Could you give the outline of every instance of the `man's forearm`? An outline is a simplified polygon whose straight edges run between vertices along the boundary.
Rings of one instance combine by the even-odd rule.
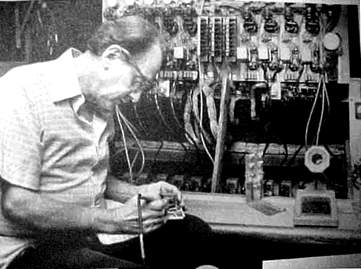
[[[121,202],[123,203],[133,196],[139,193],[139,191],[140,187],[133,185],[116,178],[112,175],[108,175],[107,180],[106,198]]]
[[[88,208],[73,204],[56,201],[46,196],[33,191],[14,186],[9,186],[3,194],[2,199],[2,210],[5,216],[11,221],[13,221],[29,229],[35,233],[39,233],[47,231],[75,231],[92,233],[90,232],[109,232],[109,227],[107,227],[108,220],[111,219],[110,213],[104,209],[98,208]]]

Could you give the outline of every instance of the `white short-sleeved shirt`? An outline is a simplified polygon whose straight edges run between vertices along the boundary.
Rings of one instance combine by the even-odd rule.
[[[73,57],[80,53],[72,48],[55,60],[18,67],[11,70],[0,79],[0,177],[12,184],[40,192],[56,200],[68,203],[75,203],[88,207],[98,207],[103,205],[109,155],[107,142],[114,129],[112,119],[104,119],[96,113],[92,114],[93,121],[87,121],[80,113],[84,101],[74,67]],[[6,219],[3,215],[0,208],[0,268],[5,268],[14,257],[30,244],[34,243],[28,231]]]

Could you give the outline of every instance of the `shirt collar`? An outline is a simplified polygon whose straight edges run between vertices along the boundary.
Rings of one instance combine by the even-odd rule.
[[[51,100],[55,103],[76,97],[82,96],[82,93],[79,82],[74,65],[74,58],[80,55],[82,53],[74,48],[70,48],[61,55],[60,57],[53,61],[54,66],[51,85],[52,84],[50,95]]]

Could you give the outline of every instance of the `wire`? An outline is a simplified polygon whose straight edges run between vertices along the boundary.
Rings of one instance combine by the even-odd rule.
[[[184,128],[189,137],[193,141],[197,144],[199,143],[199,141],[195,134],[195,132],[191,123],[191,119],[192,103],[192,98],[194,89],[192,89],[187,96],[186,101],[184,108],[183,119],[184,117]]]
[[[169,132],[170,133],[176,134],[176,133],[169,125],[166,121],[166,120],[161,110],[159,105],[158,94],[156,91],[154,94],[154,98],[157,109],[157,110],[162,121],[162,122],[166,128]],[[186,153],[188,153],[188,149],[187,148],[183,143],[179,142],[179,143],[182,147]],[[185,153],[184,157],[183,162],[185,161],[186,155]]]
[[[146,137],[148,134],[146,128],[143,123],[138,112],[137,105],[137,103],[134,103],[133,106],[133,110],[138,123],[138,124],[142,130],[142,131]]]
[[[136,133],[140,133],[138,129],[125,117],[121,112],[120,115],[123,121]]]
[[[156,90],[153,95],[157,110],[162,122],[166,128],[171,134],[173,131],[166,121],[162,112],[159,105],[158,94]]]
[[[295,160],[297,156],[301,150],[304,146],[305,145],[300,145],[297,150],[296,150],[292,156],[289,160],[287,164],[287,166],[290,166]]]
[[[317,145],[319,144],[319,140],[323,119],[324,121],[324,117],[325,103],[326,103],[328,108],[328,112],[330,112],[330,101],[327,89],[325,80],[326,80],[324,71],[322,71],[320,75],[320,79],[317,87],[317,91],[315,97],[311,110],[306,126],[305,135],[305,144],[306,150],[308,147],[308,133],[312,116],[314,112],[318,99],[322,94],[321,105],[321,111],[316,134],[315,143]],[[322,36],[324,36],[326,29],[325,25],[324,25],[321,20],[321,30]],[[323,59],[322,50],[320,50],[320,58]],[[323,63],[322,66],[324,65]]]
[[[169,100],[172,112],[173,117],[178,127],[183,130],[184,129],[181,124],[176,114],[176,113],[174,105],[174,97],[176,90],[176,81],[173,82],[173,87],[171,87],[171,92]]]
[[[145,164],[145,155],[144,150],[139,140],[131,126],[129,121],[128,120],[121,112],[118,106],[116,106],[116,113],[118,121],[118,123],[121,129],[122,133],[123,141],[125,148],[126,157],[129,158],[129,160],[127,159],[128,166],[130,167],[130,173],[133,177],[132,169],[138,156],[138,154],[136,154],[132,162],[130,164],[130,160],[128,151],[127,146],[126,140],[124,140],[125,136],[125,133],[123,136],[123,128],[121,120],[122,120],[133,137],[141,154],[141,166],[135,177],[136,178],[143,172]]]
[[[120,116],[119,117],[120,112],[117,106],[116,107],[116,114],[119,126],[121,131],[123,143],[125,151],[126,159],[128,167],[129,172],[130,182],[133,183],[133,177],[132,166],[130,160],[129,154],[127,146],[127,143],[124,130],[123,125],[121,121]]]
[[[154,168],[157,161],[158,156],[164,145],[164,141],[162,139],[160,142],[160,145],[157,151],[154,156],[153,161],[153,163],[151,167],[150,166],[150,170],[153,171]]]
[[[26,14],[20,28],[20,34],[19,34],[20,36],[23,32],[25,28],[25,26],[27,22],[29,19],[31,12],[33,8],[33,6],[36,0],[31,0],[31,1],[28,8],[26,12]]]
[[[286,162],[288,158],[288,148],[287,143],[284,143],[283,146],[285,151],[284,155],[285,155],[283,159],[280,164],[280,166],[283,166]]]
[[[322,75],[321,74],[322,91],[322,98],[321,109],[321,113],[318,126],[316,137],[316,145],[320,144],[319,143],[319,138],[322,124],[324,115],[325,99],[325,92],[326,90],[324,80],[324,76]]]
[[[304,138],[305,142],[305,146],[307,150],[308,146],[308,136],[309,128],[312,117],[313,114],[316,106],[317,100],[319,96],[321,88],[321,79],[320,82],[318,84],[317,91],[315,95],[314,101],[312,105],[311,109],[307,122],[305,132],[305,136]]]
[[[328,91],[326,87],[325,80],[324,83],[325,91],[324,91],[326,99],[328,113],[330,113],[331,105],[329,97]]]
[[[144,150],[141,144],[134,131],[134,130],[131,129],[130,126],[127,125],[127,123],[126,122],[127,127],[130,132],[135,140],[141,154],[141,166],[139,170],[136,174],[135,178],[136,178],[143,172],[145,164],[145,155]],[[134,163],[137,158],[137,156],[134,157]],[[125,119],[126,119],[121,113],[120,115]]]
[[[200,160],[199,151],[199,149],[196,142],[195,141],[185,128],[182,125],[177,117],[174,105],[174,97],[176,89],[176,83],[174,80],[174,82],[171,93],[169,100],[172,112],[173,117],[175,120],[179,128],[182,130],[185,137],[191,144],[193,144],[197,151],[197,157],[198,161]],[[187,153],[188,153],[188,149],[186,147],[183,143],[180,143]],[[186,154],[184,157],[185,158]]]
[[[270,143],[271,142],[267,142],[263,150],[262,156],[264,157],[269,147]]]
[[[201,94],[203,93],[201,92],[199,87],[196,87],[193,92],[192,97],[192,109],[196,124],[194,128],[198,128],[194,130],[199,134],[199,137],[201,137],[200,133],[203,135],[203,140],[204,138],[206,142],[211,143],[212,139],[211,137],[203,127],[204,126],[200,123],[203,122],[203,118],[201,117],[201,113],[199,109],[199,107],[204,108],[202,107],[203,103],[203,96],[201,95],[200,98],[199,97],[200,93]],[[202,110],[202,116],[203,114],[203,108]],[[199,100],[201,98],[202,101]]]
[[[337,158],[338,154],[335,154],[330,148],[327,144],[322,145],[324,146],[327,151],[331,156],[335,158],[336,156]]]
[[[132,170],[134,167],[134,166],[139,154],[139,151],[136,151],[135,155],[131,164]]]
[[[329,6],[334,10],[331,10],[332,14],[331,20],[328,21],[325,27],[325,32],[331,32],[335,27],[337,25],[340,18],[341,12],[341,6],[337,5],[332,5],[334,6]]]
[[[202,88],[202,84],[201,81],[199,86],[200,88],[200,114],[199,125],[201,130],[200,135],[201,141],[204,148],[206,152],[206,153],[213,164],[214,164],[214,159],[209,150],[205,142],[203,135],[203,123],[202,125],[203,117],[203,95]]]
[[[209,123],[212,136],[213,134],[214,139],[217,139],[218,127],[217,116],[216,107],[214,99],[214,89],[208,86],[204,86],[206,87],[203,87],[203,91],[206,97],[207,110],[209,121]],[[213,87],[215,87],[214,84]]]

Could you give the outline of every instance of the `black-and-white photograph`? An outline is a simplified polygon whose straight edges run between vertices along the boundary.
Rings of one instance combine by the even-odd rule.
[[[0,0],[0,269],[296,269],[361,268],[361,29],[359,0],[272,0],[251,1],[237,0]]]

